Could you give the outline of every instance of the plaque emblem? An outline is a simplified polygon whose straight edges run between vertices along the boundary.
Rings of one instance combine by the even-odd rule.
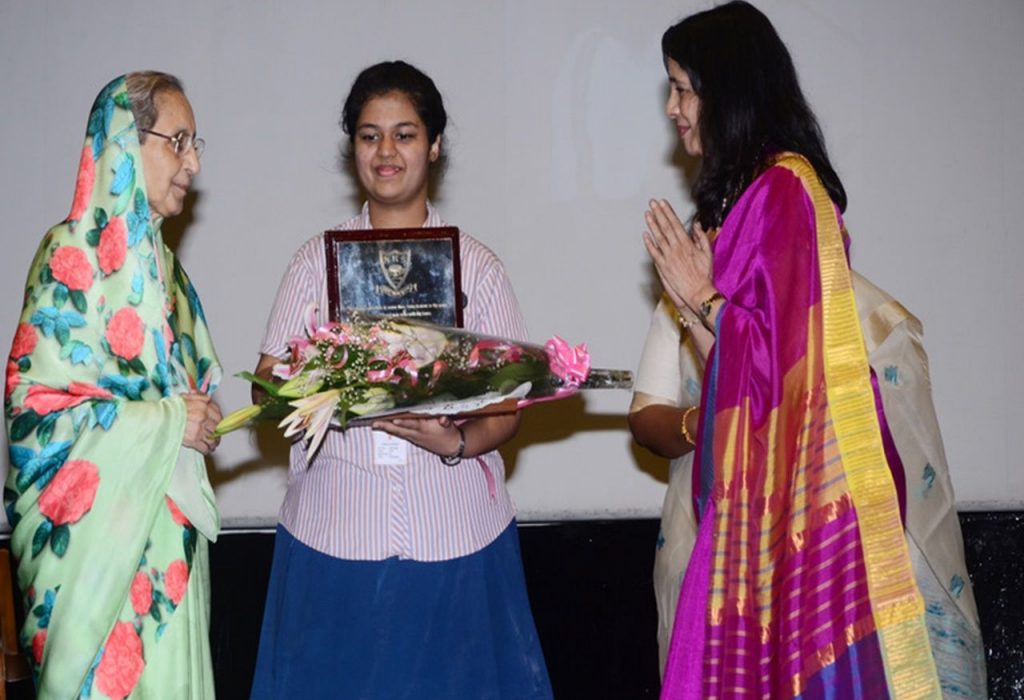
[[[390,296],[401,296],[416,290],[416,285],[404,285],[411,268],[412,260],[412,252],[410,248],[381,248],[378,252],[379,264],[390,290],[382,290]]]
[[[407,248],[401,249],[380,249],[379,254],[380,266],[388,283],[395,292],[399,291],[404,283],[411,267],[411,250]]]

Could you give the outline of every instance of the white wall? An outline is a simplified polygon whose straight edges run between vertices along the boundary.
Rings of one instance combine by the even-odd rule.
[[[177,248],[203,298],[222,360],[230,371],[252,368],[270,304],[287,259],[302,241],[354,213],[353,186],[337,167],[338,112],[357,70],[381,59],[403,57],[426,70],[442,88],[452,118],[450,166],[437,202],[448,220],[481,238],[505,260],[535,341],[556,334],[589,344],[598,366],[634,368],[652,304],[652,277],[640,239],[645,201],[663,195],[688,208],[674,137],[661,108],[666,90],[659,49],[661,31],[705,2],[612,0],[473,2],[274,2],[183,0],[173,3],[6,1],[0,4],[0,210],[4,230],[0,268],[0,329],[14,333],[26,268],[42,233],[67,213],[90,100],[107,80],[130,69],[159,68],[183,77],[208,146],[194,209]],[[1024,423],[1024,376],[1015,365],[1024,342],[1024,284],[1019,273],[1024,243],[1013,217],[1024,186],[1024,41],[1024,4],[1017,0],[863,0],[859,2],[768,0],[761,3],[789,46],[851,198],[847,221],[854,238],[854,264],[901,299],[925,321],[938,411],[962,507],[1020,508],[1024,502],[1024,479],[1011,437]],[[627,392],[608,392],[527,410],[522,433],[505,452],[511,467],[510,485],[524,518],[654,515],[660,509],[666,467],[632,446],[625,423]],[[226,437],[215,459],[215,480],[226,523],[271,523],[284,489],[286,455],[280,438],[269,428]],[[247,385],[230,378],[218,396],[228,410],[246,401]]]

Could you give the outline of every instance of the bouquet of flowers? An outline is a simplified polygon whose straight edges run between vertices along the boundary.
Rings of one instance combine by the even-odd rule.
[[[534,402],[563,398],[583,388],[631,388],[633,378],[629,371],[592,369],[585,345],[573,347],[557,336],[541,346],[490,337],[410,319],[351,313],[344,321],[316,327],[314,307],[307,311],[306,334],[289,342],[289,359],[274,366],[273,375],[284,383],[270,382],[247,372],[237,375],[262,387],[268,396],[263,402],[231,413],[216,428],[219,436],[259,419],[280,419],[287,438],[301,433],[308,442],[307,454],[312,457],[333,422],[343,429],[355,421],[401,414],[454,415],[478,412],[503,402],[502,408],[511,411]]]

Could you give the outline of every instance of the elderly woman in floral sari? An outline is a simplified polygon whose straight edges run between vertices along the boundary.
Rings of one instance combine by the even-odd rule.
[[[662,697],[683,700],[742,697],[894,699],[984,697],[984,663],[973,600],[963,569],[962,545],[941,449],[927,391],[917,322],[894,300],[850,272],[842,217],[847,195],[829,159],[818,124],[801,91],[790,55],[767,17],[747,3],[737,0],[684,19],[664,33],[662,47],[671,90],[666,109],[688,154],[703,159],[693,192],[697,213],[688,231],[665,200],[650,202],[645,242],[664,287],[705,366],[698,410],[660,410],[675,440],[693,445],[693,502],[698,528],[679,597],[665,669]]]
[[[176,77],[148,71],[120,77],[102,89],[91,110],[69,217],[45,234],[28,273],[22,313],[7,365],[5,412],[11,467],[4,493],[26,616],[20,639],[33,664],[39,698],[214,697],[209,646],[207,542],[215,538],[220,524],[203,457],[217,446],[211,433],[221,414],[209,397],[221,375],[196,292],[161,236],[162,220],[180,213],[203,151],[190,105]]]

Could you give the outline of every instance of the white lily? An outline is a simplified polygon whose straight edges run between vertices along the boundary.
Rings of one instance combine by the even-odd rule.
[[[432,328],[407,325],[395,322],[390,328],[379,333],[379,337],[387,343],[392,350],[405,350],[412,357],[418,368],[432,363],[444,350],[448,342],[447,336],[442,332]]]
[[[380,387],[371,387],[365,393],[363,402],[350,406],[349,411],[354,414],[361,416],[373,412],[383,411],[391,408],[394,404],[389,392]]]
[[[288,404],[296,409],[283,419],[278,427],[285,429],[284,436],[291,437],[302,432],[308,443],[306,454],[307,460],[310,460],[323,440],[335,411],[340,401],[340,391],[336,389],[331,389],[296,400]]]
[[[308,397],[316,395],[315,393],[321,388],[324,382],[325,371],[321,369],[315,369],[295,376],[280,386],[278,390],[278,394],[285,397],[292,398]]]

